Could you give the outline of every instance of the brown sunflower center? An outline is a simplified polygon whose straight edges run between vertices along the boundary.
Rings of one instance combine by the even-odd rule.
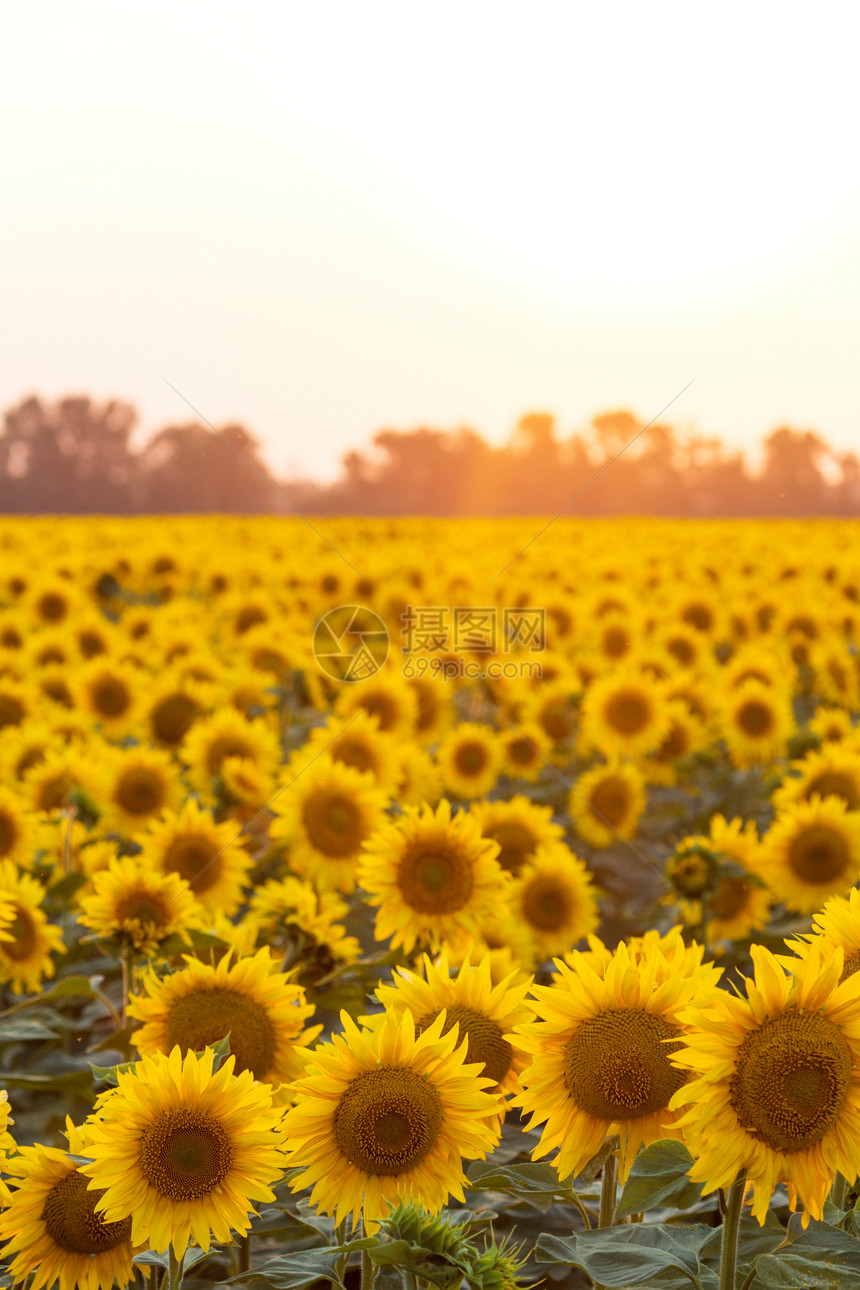
[[[388,1066],[362,1073],[353,1079],[339,1100],[334,1117],[334,1137],[341,1151],[352,1164],[369,1174],[398,1175],[418,1166],[435,1146],[442,1125],[443,1109],[440,1095],[427,1078],[414,1070]]]
[[[753,888],[751,883],[745,878],[739,875],[733,875],[722,880],[716,892],[712,897],[708,905],[708,912],[710,916],[723,920],[728,920],[742,913],[748,905]]]
[[[44,746],[29,746],[22,754],[15,763],[14,769],[16,777],[20,779],[24,777],[28,770],[45,760],[46,750]]]
[[[731,1103],[743,1128],[775,1150],[789,1152],[803,1150],[819,1142],[837,1120],[843,1108],[850,1085],[853,1066],[850,1048],[839,1028],[823,1014],[791,1010],[768,1020],[746,1036],[739,1048],[731,1088]]]
[[[674,721],[655,756],[658,762],[667,762],[683,756],[689,751],[690,737],[689,732],[683,724]]]
[[[630,787],[621,776],[612,775],[604,778],[593,786],[589,804],[592,811],[601,822],[617,827],[623,821],[631,803]]]
[[[693,602],[686,606],[681,615],[684,622],[700,631],[709,631],[714,624],[714,614],[712,609],[706,604],[699,602]]]
[[[0,808],[0,859],[10,854],[19,836],[17,823],[14,816],[10,813]]]
[[[218,882],[221,872],[221,865],[219,861],[219,850],[214,842],[201,835],[179,835],[172,840],[166,849],[164,856],[164,866],[167,871],[177,872],[196,894],[205,891]]]
[[[815,793],[822,797],[834,796],[842,799],[849,810],[857,810],[860,806],[860,794],[856,780],[845,772],[834,771],[823,771],[810,780],[802,796],[802,800],[809,800]]]
[[[13,921],[5,929],[6,933],[14,939],[0,942],[0,952],[14,962],[23,962],[30,958],[37,946],[38,939],[36,922],[28,909],[18,901],[12,900],[12,904],[15,914]]]
[[[360,808],[350,797],[335,791],[320,789],[311,794],[304,803],[302,810],[303,823],[310,842],[319,851],[327,856],[341,858],[352,855],[358,850],[365,836]]]
[[[573,909],[572,894],[558,878],[547,874],[538,874],[525,885],[522,896],[521,908],[524,919],[532,927],[541,932],[551,932],[560,929],[569,922]]]
[[[0,691],[0,728],[9,725],[19,725],[26,715],[26,709],[22,701],[12,694]]]
[[[512,740],[508,745],[508,754],[511,760],[515,765],[527,767],[532,765],[539,755],[533,743],[524,737]]]
[[[467,1039],[466,1063],[483,1063],[483,1075],[494,1080],[497,1085],[504,1079],[510,1069],[513,1053],[511,1045],[504,1039],[502,1030],[498,1023],[483,1013],[463,1004],[456,1003],[448,1006],[446,1022],[442,1033],[446,1034],[452,1029],[455,1023],[459,1023],[459,1040]],[[416,1034],[422,1034],[440,1014],[436,1011],[425,1014],[416,1023]]]
[[[206,751],[205,758],[206,769],[209,775],[215,777],[219,772],[223,762],[227,757],[238,757],[256,760],[254,750],[250,742],[239,735],[231,734],[225,734],[213,738]]]
[[[832,882],[847,872],[851,864],[851,855],[848,841],[839,831],[825,824],[812,824],[800,830],[791,843],[788,852],[789,865],[798,878],[805,882],[815,884]]]
[[[183,1052],[201,1050],[216,1043],[229,1032],[231,1053],[236,1056],[235,1074],[249,1069],[258,1080],[264,1078],[274,1064],[276,1045],[275,1031],[268,1013],[258,1001],[238,991],[216,987],[209,989],[197,989],[171,1003],[165,1024],[164,1050],[168,1052],[178,1043]]]
[[[458,772],[467,777],[477,776],[486,768],[488,760],[488,752],[486,746],[478,740],[466,740],[457,747],[454,757],[454,762]]]
[[[106,675],[97,679],[91,690],[91,700],[95,710],[98,715],[110,718],[118,717],[127,711],[131,702],[131,696],[127,686],[120,678],[115,676]]]
[[[166,696],[157,703],[150,712],[150,725],[157,740],[163,744],[173,746],[181,742],[191,725],[195,716],[199,710],[199,704],[190,696],[180,691]]]
[[[540,722],[548,736],[557,744],[573,735],[574,725],[567,701],[562,699],[547,702],[540,712],[539,717]]]
[[[436,844],[420,843],[407,849],[398,866],[397,884],[403,899],[411,908],[422,913],[435,914],[447,914],[460,909],[471,897],[474,885],[472,866],[467,857],[441,841]]]
[[[617,732],[627,736],[636,735],[646,728],[652,716],[651,706],[646,696],[635,688],[625,688],[610,696],[605,707],[605,717],[608,724]]]
[[[696,651],[691,642],[685,637],[671,637],[666,643],[666,647],[669,653],[684,667],[689,667],[695,659],[696,655]]]
[[[216,1117],[195,1109],[177,1107],[160,1112],[142,1134],[139,1146],[139,1166],[145,1178],[162,1195],[173,1201],[195,1200],[207,1196],[221,1184],[229,1172],[233,1161],[233,1148],[227,1131]]]
[[[57,1247],[70,1254],[97,1255],[114,1249],[129,1239],[131,1228],[131,1217],[115,1223],[106,1223],[95,1213],[95,1206],[105,1194],[103,1190],[88,1190],[88,1179],[76,1169],[53,1186],[46,1197],[41,1217],[48,1235]]]
[[[383,693],[378,692],[365,697],[360,705],[370,716],[377,716],[379,724],[379,729],[383,731],[390,731],[397,723],[400,713],[399,707],[394,697]]]
[[[603,645],[604,653],[610,658],[619,658],[628,652],[631,643],[630,638],[625,630],[619,626],[614,625],[605,631],[603,638]]]
[[[432,686],[427,684],[422,685],[419,679],[412,682],[412,687],[417,697],[417,714],[415,726],[417,732],[422,733],[432,729],[439,715],[441,702]]]
[[[669,1055],[681,1046],[680,1042],[663,1042],[678,1039],[680,1029],[661,1016],[634,1009],[610,1009],[583,1022],[565,1047],[563,1067],[565,1084],[574,1102],[588,1114],[597,1119],[610,1121],[636,1119],[665,1109],[671,1097],[685,1082],[685,1075],[670,1064]]]
[[[767,734],[772,730],[774,723],[774,715],[772,709],[763,701],[755,699],[750,699],[741,704],[736,713],[736,718],[738,726],[743,733],[752,738],[761,737]]]
[[[525,825],[516,821],[505,821],[487,827],[483,835],[499,843],[500,850],[497,859],[502,868],[516,874],[521,870],[522,866],[535,851],[537,841],[532,831]]]
[[[115,801],[128,815],[146,816],[154,813],[162,807],[166,799],[166,786],[163,776],[156,771],[145,767],[135,767],[125,770],[119,777],[115,790]]]
[[[79,647],[83,656],[87,659],[95,657],[106,652],[106,645],[104,639],[95,631],[85,629],[79,633],[78,638]]]
[[[58,593],[49,592],[42,594],[37,603],[38,613],[43,620],[54,622],[63,620],[68,612],[69,606],[67,600]]]
[[[843,970],[840,978],[840,983],[860,970],[860,948],[851,950],[845,949]]]
[[[66,805],[69,793],[75,786],[75,778],[68,772],[63,771],[47,778],[40,786],[37,796],[37,809],[47,812],[61,809]]]
[[[158,893],[143,889],[132,889],[125,892],[116,903],[115,914],[117,920],[135,920],[143,927],[157,929],[166,925],[170,921],[171,911],[165,900],[160,897]]]
[[[353,737],[342,736],[331,747],[331,752],[334,759],[361,771],[369,771],[376,773],[378,767],[370,748],[363,740]]]

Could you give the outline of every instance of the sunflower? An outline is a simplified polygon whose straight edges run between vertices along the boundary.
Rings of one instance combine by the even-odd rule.
[[[202,907],[192,894],[185,881],[176,872],[160,873],[127,856],[111,859],[106,869],[96,872],[92,878],[92,892],[80,899],[79,923],[95,930],[100,939],[116,938],[125,946],[145,954],[154,954],[168,937],[177,935],[190,945],[188,933],[192,928],[203,929],[206,921]]]
[[[194,723],[181,745],[179,755],[189,768],[188,776],[192,786],[200,793],[202,800],[214,801],[213,780],[219,776],[223,762],[229,757],[239,757],[252,762],[264,771],[273,772],[280,761],[280,750],[277,736],[264,720],[248,720],[232,707],[226,707]]]
[[[784,754],[786,744],[794,729],[790,698],[783,688],[766,686],[755,680],[748,680],[724,695],[721,707],[721,731],[733,762],[742,768],[769,762]]]
[[[390,735],[380,731],[378,718],[359,709],[347,720],[331,716],[325,725],[312,730],[304,747],[309,755],[327,751],[334,760],[359,771],[371,773],[380,785],[393,790],[397,785],[400,771],[398,742]]]
[[[296,1078],[303,1070],[302,1050],[318,1036],[321,1027],[304,1028],[314,1010],[306,1001],[304,989],[277,970],[267,946],[250,957],[232,959],[228,953],[214,967],[186,954],[185,968],[160,979],[151,972],[144,979],[144,993],[130,996],[127,1015],[143,1024],[130,1039],[142,1055],[155,1052],[170,1053],[177,1044],[183,1054],[213,1045],[228,1034],[237,1072],[250,1071],[256,1080],[271,1084]]]
[[[846,897],[838,896],[826,902],[823,908],[813,916],[813,935],[786,942],[799,957],[807,958],[815,942],[821,941],[826,953],[832,954],[839,949],[843,952],[843,971],[839,979],[840,983],[860,969],[860,888],[853,887]]]
[[[788,909],[802,913],[813,913],[827,898],[846,892],[860,877],[860,813],[848,811],[843,802],[836,797],[820,798],[816,796],[808,802],[798,802],[778,816],[763,839],[760,872],[772,890],[785,904]]]
[[[434,812],[427,804],[420,809],[406,807],[400,819],[377,830],[367,844],[358,879],[372,905],[379,906],[374,933],[379,940],[392,936],[392,949],[402,945],[408,954],[419,941],[435,949],[444,941],[456,941],[478,933],[480,919],[491,915],[503,900],[508,877],[495,860],[499,845],[481,836],[477,821],[462,811],[452,816],[450,803],[444,798]]]
[[[584,745],[606,754],[637,755],[650,753],[658,747],[668,731],[669,721],[665,697],[659,684],[634,671],[612,673],[596,680],[587,690],[582,704],[582,733]]]
[[[348,718],[359,709],[377,718],[380,730],[400,739],[409,738],[413,736],[418,713],[418,696],[404,678],[378,673],[369,679],[341,687],[335,710],[341,717]]]
[[[448,793],[467,800],[483,797],[490,792],[496,783],[501,768],[502,756],[497,734],[488,726],[475,722],[462,722],[442,739],[436,752],[436,761],[441,773],[444,788]]]
[[[778,813],[798,801],[809,801],[815,793],[823,798],[834,797],[842,800],[849,811],[860,811],[860,752],[850,747],[832,744],[817,752],[810,752],[801,760],[792,762],[791,768],[795,774],[785,780],[772,796],[773,807]]]
[[[522,718],[523,725],[535,724],[543,733],[543,742],[549,741],[551,745],[549,760],[553,762],[562,762],[567,760],[569,749],[579,730],[579,714],[575,695],[580,686],[573,678],[545,682],[532,694],[526,697],[523,705]]]
[[[32,861],[33,843],[36,826],[35,818],[24,806],[19,794],[14,792],[0,784],[0,861],[12,861],[23,867],[29,867]]]
[[[81,668],[74,676],[74,687],[77,706],[99,725],[104,736],[109,739],[122,737],[132,731],[140,701],[143,679],[139,671],[128,664],[107,658],[96,657]]]
[[[809,663],[813,670],[813,689],[823,700],[840,705],[850,711],[856,710],[860,701],[860,690],[854,656],[848,643],[829,640],[812,646]]]
[[[520,871],[511,888],[509,906],[518,922],[530,933],[538,959],[543,959],[566,952],[596,929],[598,923],[597,896],[586,865],[561,842],[540,846],[531,859]]]
[[[763,1225],[774,1188],[785,1180],[811,1216],[819,1220],[836,1171],[851,1182],[857,1177],[857,1126],[860,1108],[860,977],[852,976],[839,984],[844,962],[841,950],[831,953],[819,944],[789,977],[775,956],[762,946],[751,946],[755,977],[746,979],[746,997],[716,990],[705,999],[692,1002],[682,1016],[691,1027],[672,1059],[678,1070],[694,1074],[672,1097],[673,1111],[685,1112],[679,1123],[695,1160],[688,1174],[708,1192],[730,1185],[743,1169],[754,1190],[753,1213]]]
[[[93,744],[74,743],[64,747],[58,747],[45,753],[44,757],[32,764],[22,777],[21,796],[31,809],[43,814],[65,811],[72,803],[73,795],[82,791],[91,801],[98,802],[103,796],[103,777],[97,755],[93,755]]]
[[[518,1089],[518,1075],[525,1062],[524,1056],[512,1047],[505,1037],[508,1032],[531,1019],[533,1014],[525,999],[531,980],[514,970],[498,983],[493,982],[490,953],[486,953],[473,964],[468,954],[455,975],[450,968],[447,951],[443,950],[437,963],[424,954],[422,966],[423,976],[407,968],[396,968],[392,985],[379,984],[375,995],[388,1013],[398,1018],[408,1009],[415,1019],[416,1034],[421,1035],[445,1009],[446,1019],[442,1033],[447,1034],[455,1025],[459,1026],[458,1040],[467,1040],[466,1062],[481,1063],[481,1074],[494,1080],[493,1090],[508,1096]]]
[[[538,805],[520,794],[506,801],[499,800],[479,802],[472,805],[469,812],[478,822],[482,836],[499,843],[498,864],[515,876],[525,863],[530,860],[540,845],[561,841],[564,834],[563,827],[552,822],[552,807]]]
[[[6,1170],[6,1155],[17,1153],[17,1147],[13,1137],[8,1131],[8,1125],[15,1122],[9,1114],[8,1092],[4,1089],[0,1089],[0,1211],[6,1208],[11,1200],[11,1195],[2,1175]],[[3,913],[2,898],[0,898],[0,939],[2,939],[2,933],[3,925],[2,921]]]
[[[8,982],[15,993],[37,993],[43,980],[54,975],[53,953],[65,953],[62,930],[50,923],[41,907],[45,897],[45,890],[39,882],[28,874],[21,874],[10,860],[0,861],[0,900],[7,911],[11,910],[11,921],[6,921],[0,941],[0,982]]]
[[[110,750],[104,764],[104,783],[101,822],[106,831],[112,830],[127,836],[167,810],[176,811],[180,806],[185,795],[179,777],[179,769],[169,754],[162,750],[137,746],[129,748]]]
[[[38,698],[37,692],[33,686],[24,684],[7,676],[0,676],[0,730],[12,726],[19,726],[27,719],[33,716],[37,706]]]
[[[109,1290],[113,1285],[126,1286],[134,1277],[132,1257],[146,1246],[132,1246],[130,1217],[117,1222],[107,1222],[94,1209],[104,1193],[88,1189],[88,1181],[74,1158],[84,1150],[85,1142],[67,1119],[70,1152],[40,1145],[23,1147],[7,1166],[16,1178],[17,1185],[0,1217],[0,1240],[8,1241],[0,1253],[10,1259],[9,1269],[16,1284],[26,1282],[34,1290],[58,1284],[60,1290]]]
[[[389,1014],[375,1031],[361,1031],[345,1011],[340,1015],[345,1032],[308,1054],[308,1073],[292,1087],[297,1101],[283,1119],[290,1165],[303,1168],[288,1184],[294,1192],[312,1185],[310,1201],[342,1221],[352,1212],[354,1223],[361,1212],[370,1230],[400,1201],[416,1203],[436,1214],[452,1195],[463,1201],[463,1159],[483,1159],[498,1139],[494,1129],[503,1106],[499,1095],[488,1092],[494,1081],[480,1075],[478,1063],[466,1064],[467,1041],[458,1044],[453,1030],[443,1035],[446,1018],[444,1011],[418,1036],[410,1010],[399,1017]]]
[[[439,768],[429,752],[410,741],[403,744],[399,751],[398,764],[398,782],[395,797],[400,806],[420,806],[426,804],[436,807],[443,793],[442,777]]]
[[[548,761],[551,750],[551,743],[543,728],[535,722],[520,722],[515,729],[509,726],[502,729],[499,736],[500,745],[502,752],[504,773],[513,778],[533,782],[538,779],[542,768]]]
[[[700,898],[683,904],[682,913],[688,925],[699,925],[703,911],[706,917],[705,936],[709,943],[724,940],[740,940],[766,927],[774,900],[773,894],[761,880],[759,866],[761,847],[754,822],[735,817],[730,822],[718,814],[710,819],[708,836],[685,837],[675,854],[687,853],[692,856],[698,847],[700,854],[706,852],[713,856],[716,866],[725,861],[731,862],[745,872],[728,874],[721,879],[716,869],[717,884],[708,892],[704,910]]]
[[[809,729],[812,734],[817,736],[823,744],[832,743],[839,743],[848,738],[856,731],[850,714],[843,709],[836,707],[820,707],[809,722]]]
[[[355,962],[362,950],[356,938],[347,934],[342,922],[349,912],[349,906],[335,892],[325,891],[318,894],[311,885],[296,878],[288,877],[282,880],[270,880],[254,892],[244,921],[255,928],[256,939],[262,938],[271,951],[276,949],[292,954],[298,980],[303,984],[314,984],[341,964]]]
[[[326,752],[311,756],[302,750],[289,761],[291,779],[271,805],[276,817],[269,829],[270,839],[288,843],[290,868],[320,888],[334,888],[348,894],[354,890],[362,845],[384,821],[390,795],[377,784],[372,775],[336,761]]]
[[[663,739],[643,768],[649,783],[672,787],[679,781],[679,762],[707,744],[708,736],[702,723],[680,699],[673,699],[666,704],[670,719],[669,728]]]
[[[666,956],[653,940],[646,953],[632,955],[623,941],[612,956],[589,963],[587,955],[575,953],[556,963],[560,976],[552,986],[533,986],[537,1019],[515,1031],[514,1044],[532,1057],[519,1079],[524,1091],[515,1102],[532,1116],[527,1127],[546,1124],[532,1158],[539,1158],[558,1148],[555,1165],[561,1178],[578,1173],[613,1132],[619,1134],[619,1174],[624,1182],[638,1148],[662,1138],[680,1138],[676,1113],[670,1109],[670,1099],[686,1078],[668,1059],[685,1033],[680,1011],[692,998],[713,991],[718,972],[701,966],[701,953]]]
[[[639,821],[648,801],[642,773],[629,761],[616,758],[608,764],[597,766],[580,777],[569,795],[568,807],[574,826],[582,838],[598,849],[606,848],[619,839],[630,839],[636,832]]]
[[[268,1086],[255,1081],[249,1070],[235,1076],[232,1055],[213,1073],[214,1053],[208,1048],[201,1054],[187,1052],[183,1060],[177,1045],[167,1057],[163,1052],[144,1057],[128,1071],[117,1071],[118,1086],[102,1100],[96,1117],[87,1123],[87,1153],[94,1161],[80,1169],[91,1179],[90,1187],[102,1191],[95,1210],[105,1223],[123,1223],[131,1216],[131,1239],[163,1253],[171,1244],[177,1258],[182,1258],[192,1237],[202,1249],[210,1249],[210,1229],[217,1242],[230,1242],[231,1232],[248,1233],[253,1201],[274,1200],[271,1186],[283,1169],[283,1135]]]
[[[161,747],[176,749],[184,740],[192,725],[211,705],[214,700],[214,695],[211,687],[180,675],[174,668],[171,673],[147,692],[143,705],[145,723],[153,742]]]
[[[208,910],[232,914],[238,907],[251,862],[249,854],[241,844],[235,821],[215,822],[210,812],[200,807],[194,799],[188,799],[179,813],[165,812],[159,821],[150,824],[147,832],[136,834],[134,839],[142,848],[140,865],[151,865],[162,873],[176,873],[192,891],[197,900]]]

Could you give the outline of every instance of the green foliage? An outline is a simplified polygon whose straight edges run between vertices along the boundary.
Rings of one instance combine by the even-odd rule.
[[[670,1206],[680,1210],[687,1209],[701,1199],[701,1186],[690,1181],[687,1173],[694,1159],[681,1142],[665,1139],[652,1144],[639,1153],[633,1164],[616,1211],[616,1220],[660,1207]]]

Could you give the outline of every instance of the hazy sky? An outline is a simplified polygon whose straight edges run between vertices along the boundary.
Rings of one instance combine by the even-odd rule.
[[[860,448],[857,371],[860,333],[860,89],[849,6],[629,4],[354,3],[73,3],[6,0],[0,17],[0,409],[35,391],[48,398],[72,392],[129,398],[141,412],[141,435],[193,416],[163,374],[215,425],[239,418],[262,438],[273,466],[331,477],[343,452],[383,427],[472,425],[500,442],[527,409],[551,409],[566,433],[605,409],[627,406],[648,420],[700,372],[666,417],[748,445],[778,423],[815,427],[837,446]]]

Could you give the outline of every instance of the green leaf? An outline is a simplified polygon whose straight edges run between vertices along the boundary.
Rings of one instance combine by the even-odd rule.
[[[714,1230],[705,1225],[635,1224],[585,1231],[564,1239],[544,1234],[538,1240],[535,1252],[538,1261],[564,1264],[582,1269],[595,1281],[607,1287],[622,1288],[649,1284],[662,1273],[669,1271],[679,1272],[694,1286],[701,1287],[699,1252]]]
[[[470,1188],[479,1190],[511,1193],[539,1207],[548,1208],[556,1200],[569,1201],[574,1194],[569,1181],[561,1181],[555,1168],[547,1164],[531,1162],[498,1166],[489,1161],[471,1163],[467,1172],[467,1180]]]
[[[662,1206],[670,1206],[675,1209],[687,1209],[701,1199],[701,1185],[691,1182],[687,1173],[694,1160],[682,1143],[668,1139],[653,1143],[639,1153],[634,1161],[617,1210],[617,1219]]]
[[[14,1005],[1,1014],[0,1018],[10,1016],[38,1004],[43,1004],[67,997],[96,997],[94,989],[90,979],[83,976],[72,976],[61,980],[44,993],[32,996]],[[99,985],[102,978],[91,978]]]
[[[17,1088],[35,1090],[66,1090],[88,1100],[92,1099],[92,1075],[90,1071],[74,1070],[56,1074],[0,1072],[0,1085],[8,1089]]]
[[[87,875],[82,873],[67,873],[61,879],[48,888],[46,895],[47,899],[53,903],[65,905],[80,887],[88,881]]]
[[[187,1248],[183,1261],[183,1275],[196,1264],[220,1252],[220,1246],[213,1246],[207,1251],[199,1248],[191,1247]],[[168,1270],[169,1264],[169,1253],[158,1253],[153,1250],[147,1250],[133,1257],[133,1263],[148,1266],[157,1266]]]
[[[367,1237],[340,1246],[293,1252],[286,1256],[275,1258],[251,1270],[219,1283],[223,1285],[240,1283],[266,1290],[302,1290],[315,1280],[325,1278],[341,1290],[347,1290],[338,1269],[342,1256],[356,1250],[371,1248],[377,1243],[375,1238]]]
[[[778,1250],[760,1256],[756,1262],[756,1287],[767,1287],[771,1290],[793,1290],[797,1287],[828,1287],[841,1288],[856,1287],[860,1281],[860,1242],[852,1235],[827,1223],[812,1221],[805,1232],[801,1230],[795,1239]],[[789,1232],[789,1239],[797,1227],[796,1222]]]
[[[214,1055],[213,1068],[213,1073],[218,1070],[223,1061],[230,1055],[230,1031],[221,1039],[213,1044],[207,1045],[212,1050]]]
[[[93,1079],[114,1086],[118,1085],[117,1073],[125,1073],[133,1069],[138,1064],[135,1062],[129,1062],[107,1067],[103,1067],[91,1062],[89,1064],[92,1071]]]
[[[56,1038],[56,1031],[42,1020],[21,1015],[6,1018],[0,1022],[0,1044],[25,1041]]]

